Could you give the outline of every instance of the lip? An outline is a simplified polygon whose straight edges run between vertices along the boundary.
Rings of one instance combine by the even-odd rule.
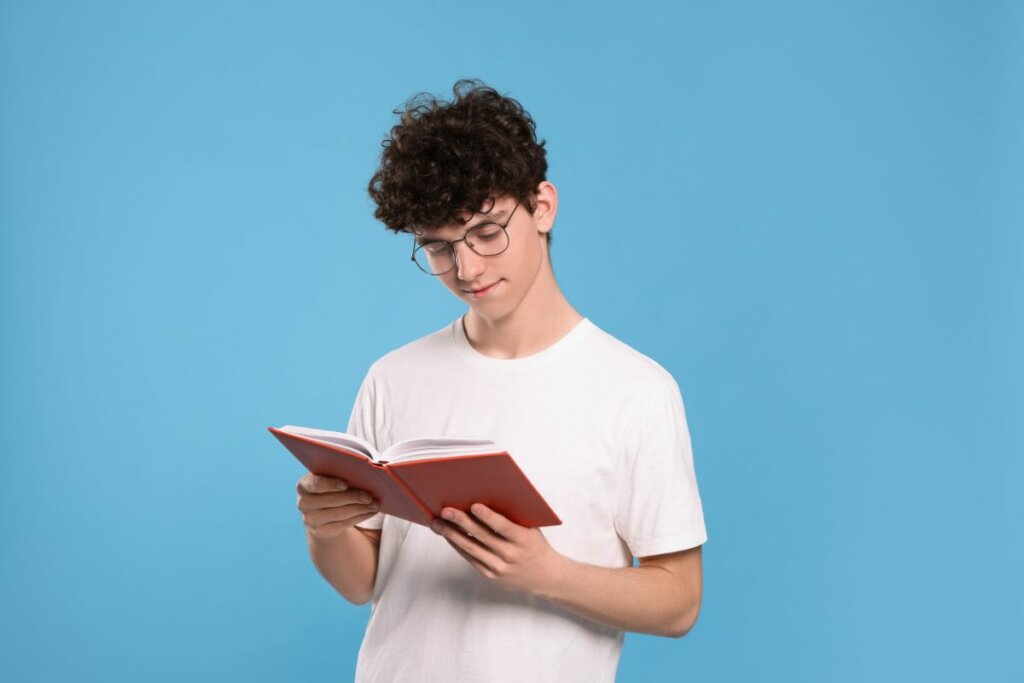
[[[467,292],[466,293],[475,298],[481,298],[493,292],[496,287],[502,280],[499,280],[485,288],[478,290],[473,291],[469,290],[463,290]]]

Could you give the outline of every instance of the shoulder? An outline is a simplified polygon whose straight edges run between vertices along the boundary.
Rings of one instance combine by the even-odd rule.
[[[592,362],[599,364],[601,374],[612,384],[629,394],[636,396],[648,395],[653,391],[678,390],[678,385],[672,374],[657,361],[599,327],[594,326],[590,347],[592,355]]]
[[[378,380],[400,377],[409,372],[423,369],[450,352],[452,345],[452,322],[443,327],[423,335],[386,352],[371,364],[368,375]]]

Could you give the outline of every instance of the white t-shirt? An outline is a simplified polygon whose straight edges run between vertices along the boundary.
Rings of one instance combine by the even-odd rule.
[[[707,539],[682,399],[676,382],[664,368],[583,318],[569,333],[541,352],[518,359],[497,359],[481,354],[469,343],[460,317],[445,327],[390,352],[373,363],[360,387],[347,430],[372,442],[379,450],[407,438],[426,436],[483,436],[506,448],[564,524],[542,529],[554,549],[572,559],[604,567],[630,567],[634,558],[683,550],[703,544]],[[431,529],[380,513],[359,526],[383,529],[370,619],[357,661],[357,682],[601,682],[615,680],[624,632],[584,619],[545,600],[494,586]]]

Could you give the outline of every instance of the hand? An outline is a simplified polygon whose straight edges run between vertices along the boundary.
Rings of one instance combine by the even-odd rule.
[[[366,491],[349,488],[347,482],[341,479],[307,473],[299,481],[297,485],[298,498],[297,506],[302,513],[303,522],[309,534],[320,539],[336,538],[348,528],[373,516],[379,510],[379,503]]]
[[[453,508],[443,508],[442,516],[447,522],[435,518],[430,527],[444,537],[455,550],[483,575],[504,588],[541,595],[545,594],[560,580],[567,570],[567,559],[552,548],[540,529],[520,526],[484,505],[478,503],[471,506],[471,515]]]

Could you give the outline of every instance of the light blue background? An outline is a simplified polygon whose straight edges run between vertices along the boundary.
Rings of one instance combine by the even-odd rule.
[[[382,353],[445,325],[463,310],[451,294],[411,266],[408,242],[376,224],[365,188],[396,107],[417,90],[445,93],[457,77],[477,76],[519,99],[538,120],[561,201],[552,254],[559,282],[580,312],[673,372],[686,400],[708,528],[703,611],[696,628],[681,641],[629,634],[620,667],[621,681],[1010,681],[1024,677],[1024,526],[1024,358],[1024,209],[1024,9],[1015,2],[665,3],[630,9],[615,3],[226,3],[5,2],[0,13],[0,276],[2,282],[0,676],[3,680],[350,680],[369,607],[351,607],[320,579],[308,558],[293,488],[303,470],[264,429],[287,422],[343,429],[362,373]]]

